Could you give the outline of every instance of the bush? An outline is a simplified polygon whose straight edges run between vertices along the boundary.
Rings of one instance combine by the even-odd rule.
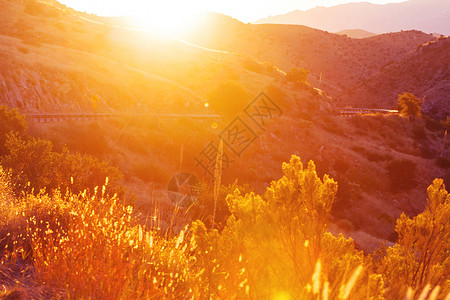
[[[6,106],[0,105],[0,156],[5,155],[6,151],[5,143],[7,134],[11,132],[15,132],[20,136],[25,136],[27,132],[28,127],[24,116],[20,114],[16,109],[10,109]]]
[[[402,115],[412,118],[415,117],[421,117],[421,106],[422,100],[417,98],[416,96],[410,93],[404,93],[400,95],[399,94],[398,103],[398,109]]]
[[[0,220],[3,225],[0,240],[4,244],[9,241],[8,254],[2,253],[2,262],[5,255],[17,254],[35,268],[34,277],[38,286],[51,286],[56,292],[50,298],[101,299],[131,299],[176,298],[192,294],[186,284],[187,280],[192,276],[189,267],[191,260],[187,255],[186,242],[178,237],[174,240],[166,240],[156,235],[154,231],[146,231],[135,223],[132,207],[126,205],[116,197],[109,197],[99,190],[92,194],[56,194],[52,197],[44,195],[28,196],[6,206],[0,212]],[[39,287],[40,293],[36,298],[47,298]]]
[[[6,168],[12,170],[12,176],[16,193],[26,190],[38,192],[42,189],[46,188],[47,190],[60,189],[64,190],[68,189],[76,194],[86,189],[93,191],[95,187],[102,186],[108,177],[111,183],[111,192],[123,192],[120,183],[122,176],[118,169],[110,166],[105,162],[88,155],[84,155],[77,153],[72,153],[65,148],[61,153],[53,152],[53,146],[50,141],[37,138],[25,139],[16,134],[9,134],[6,142],[6,146],[8,153],[2,159],[2,165]]]
[[[293,156],[289,163],[283,163],[283,177],[270,185],[263,196],[252,193],[243,194],[238,188],[226,198],[230,214],[223,230],[209,229],[199,220],[172,238],[159,236],[154,228],[146,229],[138,225],[132,208],[115,196],[110,197],[105,193],[106,187],[89,194],[56,193],[51,197],[44,194],[23,196],[13,200],[8,192],[8,176],[0,170],[0,248],[1,269],[7,259],[20,257],[34,269],[33,275],[39,291],[35,298],[116,299],[170,299],[174,298],[213,299],[276,299],[284,297],[295,299],[385,299],[400,299],[412,294],[417,295],[432,286],[434,299],[443,299],[450,290],[448,283],[449,262],[448,258],[450,205],[450,196],[445,189],[442,180],[435,180],[428,190],[427,207],[423,213],[411,219],[403,214],[397,221],[398,242],[394,247],[382,249],[372,256],[366,257],[355,249],[353,241],[340,235],[336,237],[326,231],[330,212],[336,193],[337,183],[326,175],[321,180],[317,175],[313,161],[304,167],[299,158]],[[2,280],[4,295],[14,293]],[[53,294],[44,294],[42,287],[53,287]]]
[[[304,68],[292,68],[291,70],[287,72],[286,76],[286,80],[289,82],[293,82],[294,83],[302,86],[305,85],[309,86],[309,84],[307,80],[307,78],[309,74],[309,70],[308,70]]]
[[[442,179],[435,179],[433,183],[427,190],[428,197],[426,211],[411,219],[403,213],[397,221],[395,229],[398,234],[398,241],[396,246],[380,250],[382,258],[377,266],[377,271],[383,273],[387,282],[388,299],[400,299],[406,294],[409,287],[413,293],[419,293],[427,288],[439,286],[444,289],[441,294],[445,295],[450,292],[450,286],[448,285],[450,264],[448,253],[448,246],[450,242],[450,196],[446,190]]]

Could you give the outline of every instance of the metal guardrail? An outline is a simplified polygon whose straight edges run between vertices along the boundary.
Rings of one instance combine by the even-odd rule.
[[[215,114],[148,114],[143,113],[139,114],[115,113],[87,113],[75,114],[65,113],[55,114],[25,114],[26,118],[32,119],[34,123],[47,123],[64,121],[69,120],[79,120],[86,121],[103,119],[113,117],[130,117],[135,116],[148,117],[152,116],[166,118],[183,118],[206,119],[220,119],[222,116]],[[398,110],[377,109],[359,108],[337,108],[336,111],[341,115],[346,116],[362,114],[373,114],[377,113],[386,114],[399,114]]]
[[[217,119],[222,117],[219,115],[189,114],[137,114],[115,113],[92,113],[88,114],[25,114],[26,117],[33,120],[34,123],[47,123],[64,121],[69,120],[81,120],[85,121],[103,119],[113,117],[124,117],[141,116],[150,117],[152,116],[166,118],[184,118],[207,119],[212,118]]]
[[[347,115],[367,114],[373,114],[377,113],[386,114],[398,114],[399,112],[398,110],[378,109],[358,108],[337,108],[336,110],[340,115],[349,116]]]

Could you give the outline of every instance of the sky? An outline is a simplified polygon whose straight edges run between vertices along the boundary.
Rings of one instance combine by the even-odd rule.
[[[301,0],[199,0],[109,0],[61,0],[59,1],[77,10],[104,16],[122,16],[137,15],[144,16],[157,13],[161,16],[170,16],[175,11],[174,16],[178,16],[182,13],[190,14],[207,11],[212,11],[217,12],[231,16],[243,22],[252,22],[272,15],[283,14],[297,9],[302,10],[306,10],[319,6],[324,6],[328,7],[349,2],[369,2],[379,4],[402,2],[406,0],[363,0],[359,1],[339,0],[311,0],[309,1]]]

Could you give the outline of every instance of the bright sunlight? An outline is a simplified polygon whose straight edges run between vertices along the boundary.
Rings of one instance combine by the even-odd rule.
[[[193,7],[187,3],[177,2],[176,7],[172,1],[167,2],[149,3],[142,4],[143,10],[137,13],[134,25],[144,30],[165,35],[177,36],[182,34],[187,30],[193,27],[197,20],[201,17],[202,13],[200,9]]]

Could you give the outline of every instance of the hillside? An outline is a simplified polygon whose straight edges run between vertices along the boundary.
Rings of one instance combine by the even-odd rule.
[[[348,29],[346,30],[341,30],[343,31],[336,32],[336,34],[343,35],[345,35],[351,38],[361,39],[363,38],[367,38],[377,35],[374,33],[363,30],[357,29]]]
[[[223,15],[214,19],[212,15],[214,22],[201,22],[197,28],[208,28],[185,36],[186,40],[205,47],[229,51],[263,62],[267,62],[285,71],[295,67],[304,67],[311,71],[309,79],[315,86],[319,86],[329,94],[334,96],[340,93],[342,89],[348,88],[362,80],[374,75],[385,65],[400,58],[420,44],[436,39],[432,36],[418,31],[406,31],[380,35],[365,39],[351,39],[347,37],[310,28],[305,26],[268,24],[256,25],[246,25]]]
[[[113,111],[134,110],[139,103],[143,109],[151,106],[152,110],[162,112],[168,107],[159,105],[156,101],[172,98],[172,101],[188,101],[193,103],[193,109],[202,110],[201,99],[191,91],[168,79],[135,67],[130,61],[126,64],[114,59],[122,54],[121,44],[112,42],[116,38],[122,41],[124,33],[130,39],[130,33],[122,30],[86,22],[66,11],[59,13],[54,12],[55,8],[44,6],[22,6],[20,2],[2,1],[1,5],[12,11],[2,9],[2,15],[9,15],[0,21],[1,56],[0,65],[0,85],[3,91],[0,96],[3,103],[19,108],[24,112],[61,112],[92,111],[91,97],[96,94],[100,99],[100,109],[104,111]],[[159,42],[164,52],[175,51],[177,57],[182,57],[187,53],[192,53],[192,49],[186,46],[170,47],[170,41],[140,35],[142,44],[149,51],[149,46]],[[162,60],[162,55],[154,54],[153,58]],[[131,33],[136,40],[140,33]]]
[[[380,107],[394,108],[397,104],[397,96],[405,91],[413,93],[417,96],[424,99],[423,108],[423,112],[437,119],[445,119],[450,113],[449,97],[450,91],[450,38],[445,38],[419,46],[416,49],[400,60],[383,68],[380,73],[347,90],[335,100],[341,105],[372,107]]]
[[[357,28],[376,33],[382,33],[393,32],[403,30],[420,30],[428,33],[437,32],[446,35],[450,35],[450,24],[448,21],[448,15],[450,15],[450,2],[438,0],[410,0],[404,2],[379,5],[366,2],[351,3],[339,5],[331,7],[318,7],[305,11],[296,10],[283,15],[269,17],[258,21],[255,23],[297,24],[334,32],[345,30],[349,28]]]
[[[361,249],[375,250],[383,239],[395,240],[394,223],[402,211],[413,216],[424,209],[427,187],[435,177],[448,177],[448,169],[436,163],[443,128],[426,128],[423,121],[412,123],[400,116],[384,115],[344,117],[335,114],[332,96],[378,73],[383,66],[400,59],[418,45],[434,40],[433,36],[417,31],[407,31],[380,35],[364,39],[354,39],[302,26],[286,25],[248,25],[223,15],[211,14],[199,25],[204,31],[192,32],[182,40],[128,29],[100,18],[77,12],[56,4],[48,5],[42,3],[0,0],[1,77],[0,102],[23,113],[74,112],[95,112],[91,99],[94,94],[100,97],[97,112],[126,112],[131,114],[90,123],[79,121],[30,125],[30,134],[52,141],[56,151],[63,151],[65,144],[74,150],[94,155],[118,167],[125,176],[125,184],[136,196],[136,207],[148,217],[154,210],[153,203],[158,203],[167,230],[171,223],[174,206],[166,194],[168,181],[181,171],[195,174],[210,184],[212,178],[207,176],[196,159],[205,153],[205,145],[217,144],[234,116],[241,117],[251,129],[252,143],[240,154],[225,146],[231,162],[223,173],[223,184],[248,184],[258,192],[263,192],[269,183],[282,175],[281,165],[295,153],[305,162],[311,159],[316,162],[319,175],[329,174],[340,183],[332,221],[337,231],[353,236]],[[249,119],[243,110],[260,92],[265,92],[279,108],[263,128]],[[202,120],[183,118],[161,118],[158,113],[175,113],[222,114],[223,118]],[[284,74],[292,69],[303,67],[311,71],[307,81],[300,82],[290,81]],[[222,95],[229,106],[235,101],[235,95],[242,96],[231,114],[214,106],[214,95]],[[413,170],[405,174],[394,168],[406,160]],[[397,189],[396,174],[410,184]],[[210,217],[212,212],[200,206],[194,209]],[[234,87],[234,94],[224,87]],[[177,224],[179,230],[186,224]],[[220,205],[226,206],[223,197]]]

